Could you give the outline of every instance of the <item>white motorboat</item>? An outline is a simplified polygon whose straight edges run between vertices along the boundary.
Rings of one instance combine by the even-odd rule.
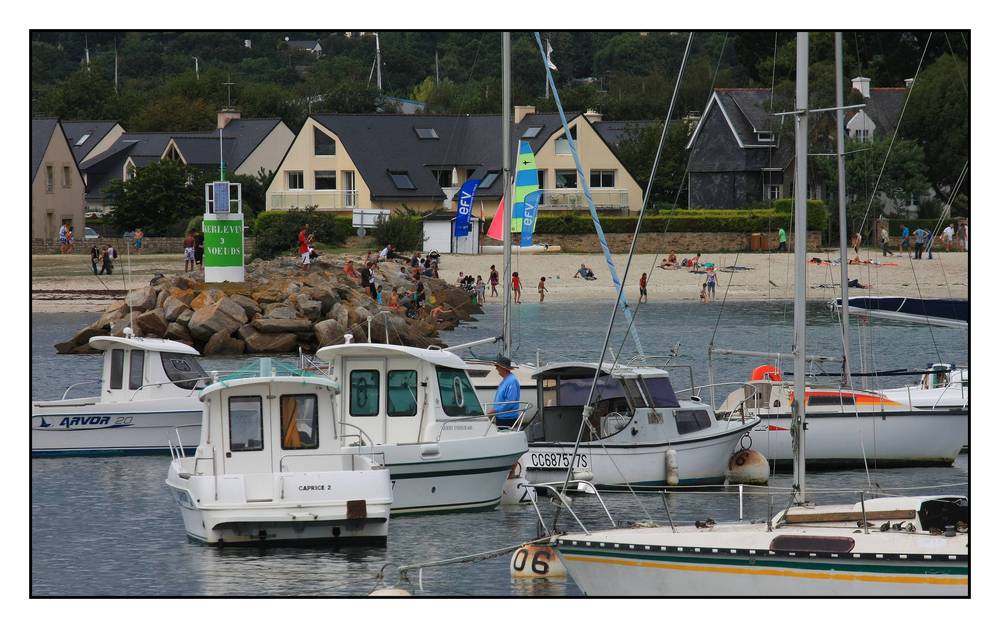
[[[363,543],[384,544],[387,536],[392,494],[389,474],[377,449],[343,448],[334,413],[335,382],[319,376],[274,375],[270,359],[262,359],[259,376],[232,378],[211,384],[200,393],[204,408],[197,450],[192,457],[177,450],[171,462],[166,482],[181,511],[187,536],[207,544],[311,543],[330,544]]]
[[[619,529],[613,521],[610,530],[559,535],[555,548],[574,581],[587,595],[756,596],[969,596],[969,503],[966,497],[953,495],[876,497],[852,504],[815,506],[806,499],[806,462],[812,463],[817,420],[807,414],[806,365],[806,247],[795,246],[794,344],[794,394],[791,407],[793,478],[791,497],[794,504],[762,523],[738,523],[718,525],[713,521],[699,521],[693,526],[656,525]],[[808,136],[808,33],[798,33],[795,114],[795,242],[806,241],[806,207]],[[842,113],[841,33],[836,33],[837,66],[837,109]],[[839,120],[838,152],[843,160],[843,123]],[[870,416],[862,420],[882,423],[881,417]],[[846,403],[841,392],[837,404]]]
[[[201,405],[197,392],[204,387],[208,377],[198,362],[199,353],[190,346],[170,340],[135,337],[129,333],[124,337],[98,336],[90,339],[90,346],[104,352],[99,397],[65,398],[71,389],[78,384],[69,387],[60,400],[32,402],[31,442],[32,456],[81,455],[168,454],[167,439],[180,440],[184,447],[193,447],[198,441],[201,419]]]
[[[901,403],[906,403],[916,408],[930,410],[951,409],[969,410],[969,368],[959,368],[952,364],[932,364],[916,384],[896,388],[882,389],[878,391],[888,398]]]
[[[806,386],[806,427],[808,434],[807,458],[811,468],[863,467],[866,462],[879,467],[951,465],[967,442],[968,410],[947,408],[925,409],[912,406],[903,398],[894,399],[883,392],[819,386]],[[754,448],[778,466],[790,466],[792,462],[792,427],[794,393],[792,383],[764,376],[748,382],[730,394],[718,409],[719,416],[762,418],[751,434]],[[779,378],[773,367],[766,367],[771,377]]]
[[[607,363],[599,375],[594,363],[554,363],[535,369],[538,413],[532,421],[524,421],[530,451],[521,459],[529,481],[535,483],[559,481],[566,476],[570,459],[584,418],[584,409],[593,379],[600,376],[593,411],[583,431],[573,468],[599,486],[648,486],[720,484],[724,482],[729,458],[742,438],[760,422],[759,418],[749,417],[718,420],[711,406],[695,399],[682,400],[675,394],[667,371],[649,366],[613,366]],[[669,475],[668,455],[676,461],[676,479]]]
[[[394,513],[492,509],[499,503],[506,479],[514,464],[527,450],[527,440],[522,432],[499,429],[483,409],[468,377],[466,362],[448,351],[382,344],[350,343],[320,348],[315,355],[331,364],[341,389],[334,401],[342,434],[356,437],[355,451],[366,451],[373,444],[383,453],[392,477],[394,497],[392,508]]]

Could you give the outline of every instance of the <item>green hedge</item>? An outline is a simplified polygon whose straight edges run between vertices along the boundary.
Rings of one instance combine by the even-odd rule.
[[[304,224],[308,224],[317,241],[329,245],[342,245],[354,231],[351,218],[309,210],[292,210],[286,211],[266,211],[258,215],[253,226],[253,233],[256,237],[256,256],[269,258],[296,250],[298,234]]]
[[[776,232],[779,227],[788,228],[791,223],[791,210],[782,211],[777,208],[760,209],[686,210],[664,210],[643,219],[642,233],[684,232]],[[594,229],[589,213],[565,213],[560,215],[539,217],[536,226],[536,233],[556,235],[594,234]],[[605,233],[634,233],[638,216],[601,216],[601,223]],[[828,217],[827,211],[822,201],[809,201],[808,229],[815,230],[826,230]]]

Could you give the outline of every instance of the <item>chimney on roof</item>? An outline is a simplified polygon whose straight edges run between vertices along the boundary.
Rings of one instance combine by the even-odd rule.
[[[870,98],[870,78],[862,77],[859,76],[852,79],[852,88],[858,91],[864,99]]]
[[[536,113],[534,106],[526,105],[520,106],[514,106],[514,124],[518,124],[528,115]]]
[[[908,78],[904,80],[904,82],[905,88],[908,89],[912,88],[915,79],[913,78]]]
[[[224,129],[230,121],[240,119],[241,115],[239,110],[230,108],[224,108],[217,113],[217,129]]]
[[[588,109],[584,115],[588,120],[592,124],[604,121],[603,120],[603,115],[600,113],[592,109]]]

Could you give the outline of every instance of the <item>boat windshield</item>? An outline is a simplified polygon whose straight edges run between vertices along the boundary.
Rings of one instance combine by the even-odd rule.
[[[181,388],[192,390],[204,388],[209,377],[198,362],[195,356],[177,353],[161,353],[161,361],[165,373],[171,382]]]
[[[474,389],[464,370],[438,366],[437,371],[439,389],[442,407],[448,416],[481,416],[485,414]]]
[[[671,407],[679,407],[678,400],[668,377],[642,377],[642,381],[648,393],[654,407],[662,408]]]

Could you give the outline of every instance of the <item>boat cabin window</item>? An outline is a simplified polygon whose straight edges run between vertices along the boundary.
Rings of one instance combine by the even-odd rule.
[[[652,402],[653,407],[663,408],[666,407],[679,407],[676,395],[673,389],[669,378],[664,376],[662,377],[642,377],[641,380],[645,389],[648,393],[648,397]]]
[[[650,407],[650,397],[643,391],[638,379],[622,379],[621,382],[623,388],[632,402],[632,407],[641,408]]]
[[[703,410],[677,410],[674,413],[678,433],[682,435],[702,430],[711,427],[711,420],[707,411]]]
[[[133,350],[130,353],[129,384],[129,390],[135,390],[140,389],[143,384],[143,376],[145,351]]]
[[[417,411],[417,374],[415,370],[390,370],[387,375],[387,414],[391,417],[416,416]]]
[[[436,367],[440,397],[442,406],[446,415],[451,416],[482,416],[484,412],[475,391],[464,370],[439,366]]]
[[[229,398],[229,416],[230,450],[234,452],[259,451],[263,449],[263,430],[262,401],[260,396],[234,396]]]
[[[814,393],[807,396],[807,406],[828,406],[855,405],[855,398],[851,395],[841,395],[837,394],[827,395],[818,395]]]
[[[318,428],[318,407],[316,394],[301,394],[299,395],[282,395],[280,399],[282,444],[282,449],[288,450],[307,449],[314,449],[319,447]]]
[[[350,415],[358,417],[365,416],[376,416],[379,412],[380,371],[376,370],[367,370],[352,370],[350,376]]]
[[[124,350],[120,349],[113,349],[111,355],[110,378],[109,385],[111,389],[121,389],[123,376],[124,364]]]
[[[779,535],[772,540],[769,547],[773,551],[849,553],[853,550],[855,543],[853,538],[849,537],[819,536],[787,535]]]
[[[208,377],[195,356],[178,353],[161,353],[161,362],[165,373],[170,381],[178,387],[191,390],[203,388]]]

